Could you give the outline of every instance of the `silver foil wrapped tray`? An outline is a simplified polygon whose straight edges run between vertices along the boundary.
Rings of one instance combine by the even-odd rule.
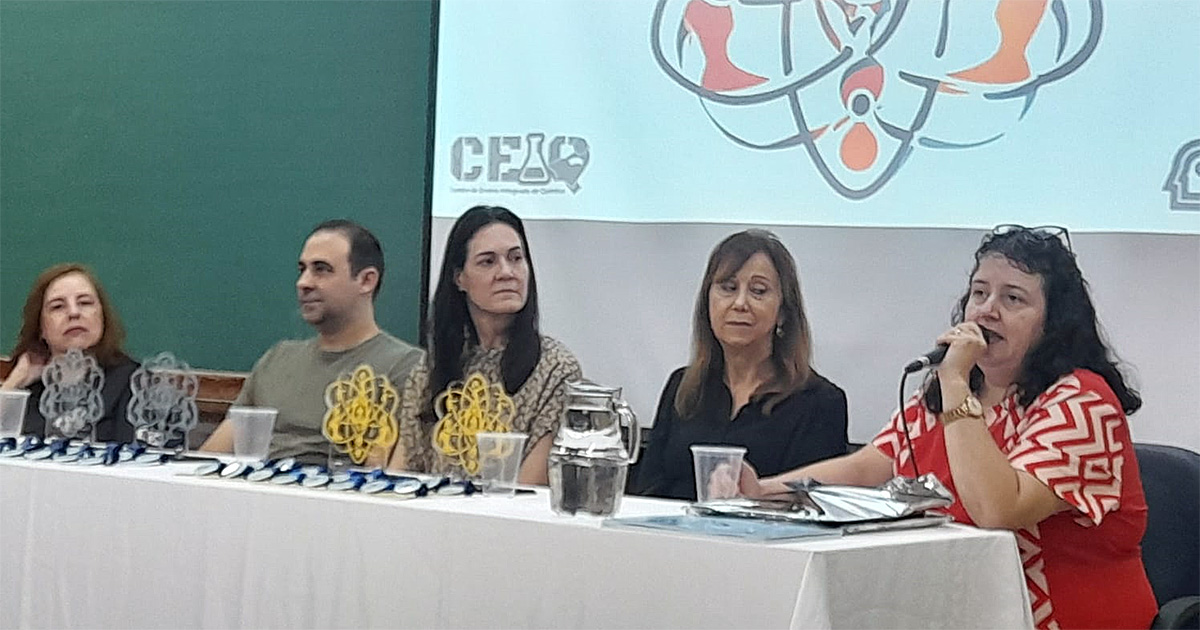
[[[865,487],[822,484],[810,479],[789,483],[794,495],[781,500],[759,500],[740,498],[709,502],[693,506],[691,512],[700,514],[796,522],[843,524],[898,520],[922,515],[926,510],[948,507],[954,502],[953,495],[930,473],[914,479],[895,477],[879,487]]]

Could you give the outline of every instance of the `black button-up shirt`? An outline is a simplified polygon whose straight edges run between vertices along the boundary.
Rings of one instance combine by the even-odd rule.
[[[695,477],[690,446],[696,444],[743,446],[747,449],[746,460],[763,476],[771,476],[817,461],[844,454],[847,447],[847,403],[844,391],[814,371],[804,388],[776,404],[769,416],[764,413],[761,400],[751,400],[731,419],[732,395],[722,379],[715,379],[706,386],[706,399],[694,417],[680,418],[673,405],[685,369],[681,368],[671,374],[660,398],[653,428],[632,489],[635,494],[692,500],[696,498]]]

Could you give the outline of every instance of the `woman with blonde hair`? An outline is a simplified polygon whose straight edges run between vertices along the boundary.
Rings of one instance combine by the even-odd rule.
[[[660,399],[651,436],[632,491],[639,494],[694,500],[697,496],[690,447],[697,444],[746,447],[745,459],[758,469],[778,473],[809,463],[844,454],[847,446],[847,405],[844,391],[811,369],[812,342],[794,260],[786,248],[772,233],[761,230],[747,230],[727,237],[712,251],[696,302],[693,321],[693,355],[690,364],[672,373]]]

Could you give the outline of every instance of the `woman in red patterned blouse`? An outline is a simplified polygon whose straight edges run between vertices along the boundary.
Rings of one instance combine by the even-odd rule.
[[[1126,416],[1140,408],[1141,398],[1126,382],[1099,333],[1092,301],[1063,230],[1003,225],[984,238],[977,252],[968,290],[958,303],[951,328],[936,339],[949,349],[935,373],[870,444],[852,454],[761,480],[748,467],[742,474],[742,490],[750,497],[788,492],[785,482],[809,476],[826,483],[874,486],[896,475],[933,472],[958,498],[948,511],[958,522],[1015,531],[1021,553],[1035,622],[1039,628],[1148,628],[1157,606],[1142,564],[1140,542],[1146,526],[1146,506]]]

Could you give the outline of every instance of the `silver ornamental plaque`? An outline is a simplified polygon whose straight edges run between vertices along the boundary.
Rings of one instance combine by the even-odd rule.
[[[46,436],[64,436],[70,438],[78,438],[94,441],[95,424],[103,416],[103,402],[101,394],[104,383],[104,374],[95,358],[77,349],[73,349],[50,359],[42,373],[42,381],[45,388],[39,402],[39,410],[46,421]]]
[[[169,352],[163,352],[145,361],[131,376],[130,385],[132,394],[126,415],[127,421],[134,427],[136,439],[149,446],[162,448],[173,447],[186,450],[188,432],[197,425],[198,413],[195,400],[198,392],[198,379],[186,362],[179,360]]]

